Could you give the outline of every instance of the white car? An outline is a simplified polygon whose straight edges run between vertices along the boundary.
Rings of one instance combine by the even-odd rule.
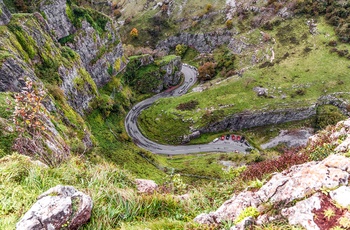
[[[211,142],[215,143],[220,139],[218,138],[216,138]]]

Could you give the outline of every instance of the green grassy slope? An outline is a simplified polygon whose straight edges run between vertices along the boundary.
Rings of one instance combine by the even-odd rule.
[[[179,143],[181,135],[189,133],[189,127],[199,128],[205,126],[210,122],[219,120],[228,115],[246,111],[256,111],[280,108],[296,108],[310,105],[316,102],[320,96],[336,92],[348,92],[350,81],[348,77],[348,67],[350,63],[349,58],[340,56],[335,52],[331,52],[332,48],[328,43],[337,39],[331,26],[327,25],[321,17],[318,23],[318,34],[314,36],[309,34],[305,18],[285,21],[272,31],[267,31],[276,42],[270,41],[267,46],[274,50],[275,58],[270,64],[265,67],[261,64],[248,67],[242,77],[236,76],[220,81],[216,79],[210,88],[200,93],[190,93],[182,97],[162,99],[141,114],[139,121],[143,132],[152,139],[162,142]],[[198,101],[199,105],[192,111],[182,111],[175,109],[179,104],[191,101],[192,100]],[[267,88],[269,97],[258,97],[252,89],[257,86]],[[246,53],[238,58],[238,62],[245,63],[250,53]],[[339,50],[350,50],[350,45],[342,44],[335,47]]]

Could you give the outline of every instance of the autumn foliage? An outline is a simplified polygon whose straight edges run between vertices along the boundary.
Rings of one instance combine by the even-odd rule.
[[[138,30],[135,28],[133,28],[130,32],[130,36],[133,38],[137,38],[138,36]]]
[[[203,81],[212,79],[215,75],[216,71],[215,69],[216,67],[216,63],[211,62],[207,62],[198,68],[198,72],[199,74],[198,78]]]
[[[27,80],[24,86],[20,92],[14,95],[14,103],[8,99],[7,102],[10,107],[14,107],[12,118],[15,128],[18,133],[18,137],[14,141],[13,147],[18,153],[39,159],[43,162],[50,166],[57,166],[62,160],[66,159],[69,153],[69,148],[64,143],[64,141],[60,140],[56,135],[46,128],[48,123],[50,120],[48,116],[45,112],[46,111],[42,104],[42,103],[46,96],[46,92],[41,88],[33,85],[33,81]],[[49,150],[45,142],[46,140],[57,146],[64,146],[65,151],[58,155]]]

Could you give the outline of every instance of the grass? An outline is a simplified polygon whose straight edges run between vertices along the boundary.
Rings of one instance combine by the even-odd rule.
[[[190,93],[181,97],[161,99],[148,109],[143,112],[139,118],[139,124],[144,134],[154,140],[164,143],[179,144],[182,135],[190,133],[190,127],[197,129],[205,126],[212,121],[217,121],[229,115],[247,111],[261,111],[288,108],[298,108],[308,106],[315,103],[320,96],[336,92],[347,92],[350,84],[350,79],[346,77],[348,73],[349,59],[330,52],[330,48],[327,44],[331,40],[336,39],[332,28],[326,25],[322,19],[319,23],[319,34],[313,37],[309,36],[303,40],[297,37],[298,44],[284,42],[292,40],[293,35],[280,35],[288,28],[287,23],[291,28],[295,27],[292,32],[299,34],[307,33],[307,27],[301,23],[305,19],[299,19],[283,23],[271,33],[279,34],[276,38],[275,51],[277,60],[273,66],[262,68],[255,66],[249,69],[244,73],[242,78],[233,77],[214,85],[209,89],[199,93]],[[180,111],[176,109],[177,105],[201,98],[197,109],[193,111]],[[261,86],[268,89],[270,97],[258,97],[252,89],[256,86]],[[282,58],[286,52],[287,46],[289,55],[286,59]],[[312,47],[309,52],[305,54],[305,47]],[[343,44],[342,46],[350,49],[349,45]]]

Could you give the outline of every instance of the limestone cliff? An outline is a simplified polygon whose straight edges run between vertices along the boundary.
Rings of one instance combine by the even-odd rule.
[[[124,77],[128,83],[132,86],[137,90],[143,93],[150,93],[148,92],[158,93],[172,86],[176,85],[180,83],[182,63],[180,57],[172,55],[166,56],[159,60],[154,60],[151,55],[140,55],[131,57],[126,69]]]
[[[0,92],[20,92],[25,85],[25,81],[31,81],[39,87],[44,87],[48,94],[44,104],[46,108],[53,115],[45,123],[50,132],[46,146],[55,155],[69,155],[69,147],[71,143],[86,150],[92,147],[91,133],[80,116],[90,107],[90,103],[98,96],[97,86],[103,86],[118,72],[124,67],[125,63],[122,46],[116,28],[111,20],[106,16],[92,10],[87,10],[66,4],[64,0],[42,1],[40,7],[41,13],[36,12],[32,14],[17,14],[11,15],[1,0],[0,3],[0,48]],[[69,141],[64,141],[69,134]],[[69,127],[62,130],[62,126]],[[96,20],[100,22],[97,26]],[[71,136],[72,131],[75,135]]]
[[[0,26],[8,24],[8,22],[9,22],[11,18],[11,14],[10,13],[5,6],[2,0],[0,0]]]

